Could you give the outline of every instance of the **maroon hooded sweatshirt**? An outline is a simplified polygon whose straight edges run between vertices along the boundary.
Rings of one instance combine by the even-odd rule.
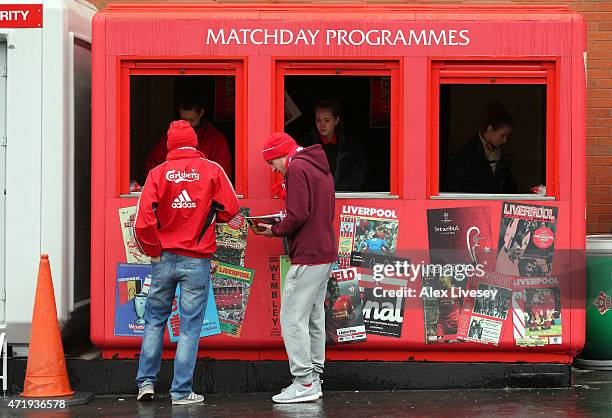
[[[321,146],[317,144],[304,149],[293,156],[287,168],[286,175],[286,205],[287,215],[282,221],[272,227],[272,232],[277,236],[287,236],[289,244],[289,254],[292,264],[322,264],[337,261],[337,245],[333,225],[335,213],[335,201],[334,180],[329,168],[328,160]]]

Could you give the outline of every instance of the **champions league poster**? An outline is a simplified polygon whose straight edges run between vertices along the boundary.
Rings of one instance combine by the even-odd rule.
[[[144,331],[144,310],[147,297],[151,282],[151,264],[122,264],[117,265],[116,297],[115,302],[114,336],[142,336]]]
[[[492,246],[493,242],[491,230],[490,213],[489,207],[471,207],[428,209],[427,214],[430,263],[453,264],[482,264],[484,270],[492,270],[493,255]]]
[[[430,263],[444,265],[481,265],[483,270],[493,267],[492,235],[490,224],[490,214],[489,207],[468,207],[429,209],[427,215]],[[428,295],[423,298],[423,309],[426,344],[458,342],[458,329],[460,316],[463,303],[463,297],[457,297]],[[453,288],[466,289],[468,280],[467,274],[447,273],[442,273],[445,269],[440,269],[439,273],[422,275],[422,285],[438,291],[443,296]]]

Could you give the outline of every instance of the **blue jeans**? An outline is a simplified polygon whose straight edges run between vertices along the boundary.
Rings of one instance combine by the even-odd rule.
[[[202,326],[207,304],[210,282],[210,259],[201,259],[163,252],[160,261],[152,264],[152,281],[145,307],[145,324],[136,382],[139,388],[148,385],[155,385],[161,363],[163,339],[175,294],[177,284],[180,285],[180,333],[174,363],[174,375],[170,392],[172,399],[179,399],[191,394],[193,376]]]

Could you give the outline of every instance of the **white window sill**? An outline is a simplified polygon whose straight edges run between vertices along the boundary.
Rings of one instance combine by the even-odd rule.
[[[132,192],[130,193],[126,194],[122,194],[118,197],[123,198],[139,198],[141,194],[141,192]],[[243,195],[237,195],[238,199],[243,199]]]
[[[400,197],[396,195],[392,195],[388,192],[336,192],[335,195],[336,199],[397,199]]]
[[[524,200],[535,201],[539,200],[544,201],[555,201],[555,196],[547,196],[536,194],[497,194],[463,193],[441,193],[437,196],[431,196],[430,200]]]

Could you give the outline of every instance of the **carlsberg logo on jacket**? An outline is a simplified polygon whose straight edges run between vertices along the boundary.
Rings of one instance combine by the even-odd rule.
[[[165,176],[166,180],[176,183],[185,182],[191,182],[196,181],[200,179],[200,174],[193,169],[192,168],[191,172],[182,171],[178,170],[171,170],[167,171]]]

